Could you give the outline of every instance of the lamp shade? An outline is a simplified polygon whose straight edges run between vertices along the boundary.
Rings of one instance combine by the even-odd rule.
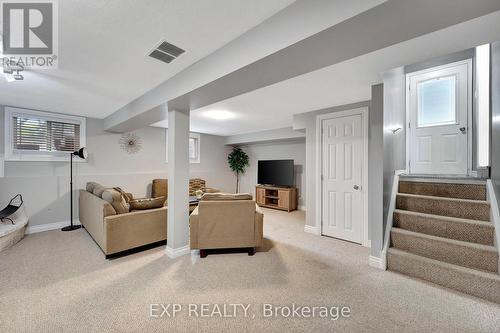
[[[73,152],[73,155],[75,155],[83,159],[86,159],[88,157],[88,153],[86,148],[84,147],[82,148],[81,148],[77,151]]]

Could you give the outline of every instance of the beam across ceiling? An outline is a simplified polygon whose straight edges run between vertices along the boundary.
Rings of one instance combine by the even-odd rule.
[[[114,114],[106,120],[107,130],[128,130],[140,125],[145,126],[145,119],[157,119],[161,116],[151,116],[159,112],[152,107],[141,110],[136,109],[138,105],[153,101],[178,105],[194,110],[213,103],[246,93],[366,54],[411,39],[500,10],[500,0],[418,0],[390,0],[381,4],[265,57],[179,96],[168,98],[168,87],[162,85],[141,97],[141,103],[132,104],[121,110],[120,119]],[[162,100],[157,97],[164,96]]]

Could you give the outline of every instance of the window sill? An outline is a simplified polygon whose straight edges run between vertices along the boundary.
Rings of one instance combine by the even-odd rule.
[[[64,162],[69,163],[69,156],[49,156],[45,155],[41,156],[25,155],[14,155],[10,156],[5,156],[4,162]],[[87,163],[87,160],[82,159],[78,158],[73,158],[73,163]]]

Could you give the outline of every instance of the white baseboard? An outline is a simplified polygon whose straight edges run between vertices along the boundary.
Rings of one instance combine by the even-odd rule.
[[[306,211],[306,206],[304,205],[300,205],[299,207],[298,205],[298,210],[302,211]]]
[[[28,223],[28,226],[26,230],[26,234],[32,234],[47,231],[55,230],[60,229],[66,226],[70,225],[70,221],[64,221],[62,222],[57,222],[45,224],[30,226]],[[81,224],[79,220],[74,220],[74,225],[79,225]]]
[[[166,251],[167,256],[173,259],[177,258],[184,255],[192,253],[191,252],[190,246],[188,243],[188,245],[178,248],[172,248],[168,246],[167,246],[165,251]]]
[[[306,233],[310,233],[316,235],[321,235],[321,228],[318,226],[312,226],[306,225],[304,226],[304,230]]]
[[[369,260],[369,266],[383,270],[386,270],[386,265],[385,260],[386,259],[373,256],[370,255]]]

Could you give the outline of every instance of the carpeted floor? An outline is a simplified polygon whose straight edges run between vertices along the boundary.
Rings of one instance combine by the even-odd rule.
[[[0,332],[172,332],[294,332],[299,331],[322,332],[498,332],[500,325],[500,306],[387,271],[382,271],[368,267],[368,249],[347,242],[303,233],[304,213],[265,210],[265,226],[266,248],[252,257],[242,254],[221,254],[202,259],[187,255],[172,261],[166,256],[162,247],[109,261],[105,260],[103,254],[84,230],[67,233],[53,231],[30,235],[14,247],[0,253]],[[305,318],[263,317],[262,307],[264,303],[281,306],[349,306],[350,318]],[[207,303],[212,311],[214,304],[251,304],[247,318],[240,310],[236,318],[196,317],[194,311],[189,316],[188,307],[191,303],[198,305],[197,313],[201,315],[200,304]],[[175,303],[183,305],[176,317],[150,317],[150,304],[164,304]]]

